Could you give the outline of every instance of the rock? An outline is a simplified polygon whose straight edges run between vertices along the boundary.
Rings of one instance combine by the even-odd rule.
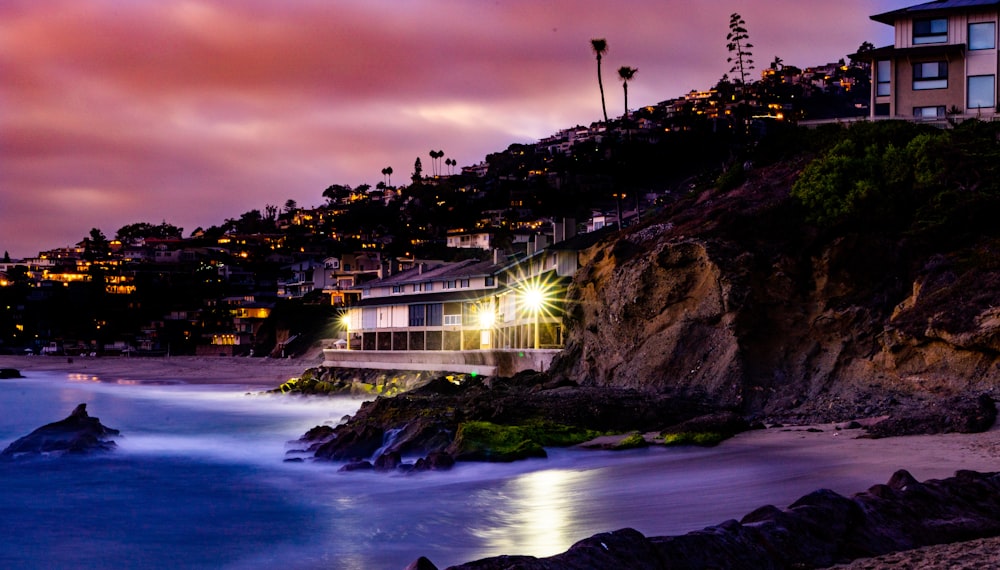
[[[438,570],[437,566],[434,565],[430,560],[422,556],[416,560],[405,567],[404,570]]]
[[[442,452],[432,452],[425,458],[418,459],[414,465],[412,471],[416,472],[425,471],[446,471],[452,469],[455,463],[455,459],[449,454]]]
[[[680,423],[663,430],[662,434],[705,433],[714,433],[726,438],[748,430],[751,426],[743,417],[733,412],[725,411],[699,416]]]
[[[349,463],[341,467],[338,471],[342,472],[365,471],[372,470],[373,466],[371,462],[366,460],[362,461],[357,461]]]
[[[6,379],[23,378],[19,370],[12,368],[0,368],[0,379]]]
[[[984,394],[970,398],[960,396],[907,407],[894,413],[887,418],[872,425],[867,428],[867,437],[878,438],[907,435],[950,433],[978,433],[988,430],[996,422],[997,410],[995,401],[989,395]]]
[[[402,462],[399,452],[393,451],[388,451],[378,456],[375,460],[373,466],[374,470],[380,472],[388,472],[396,469]]]
[[[120,436],[120,431],[103,426],[98,418],[88,416],[85,403],[80,403],[66,419],[43,426],[10,444],[0,455],[0,457],[11,458],[27,455],[36,455],[52,453],[65,453],[82,454],[113,450],[117,445],[107,437]]]

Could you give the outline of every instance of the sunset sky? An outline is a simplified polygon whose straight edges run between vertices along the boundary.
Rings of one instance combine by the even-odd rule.
[[[839,60],[867,40],[879,45],[891,44],[891,27],[869,21],[870,15],[918,3],[895,0],[648,0],[616,2],[589,0],[293,0],[3,0],[0,4],[0,250],[16,258],[36,255],[39,250],[75,244],[97,226],[110,238],[126,223],[166,221],[190,231],[291,199],[306,207],[323,203],[321,192],[331,184],[377,184],[386,165],[394,168],[393,183],[407,182],[418,155],[429,172],[429,150],[439,149],[463,167],[515,142],[532,142],[563,128],[599,120],[602,114],[590,38],[607,38],[604,74],[609,116],[623,113],[622,89],[615,70],[623,65],[639,68],[628,94],[633,109],[714,85],[728,69],[725,37],[731,12],[740,12],[747,22],[758,72],[778,55],[788,64],[804,67]]]

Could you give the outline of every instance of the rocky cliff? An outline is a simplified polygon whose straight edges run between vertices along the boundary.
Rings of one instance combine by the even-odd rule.
[[[888,413],[896,406],[994,392],[1000,381],[1000,257],[997,240],[984,235],[970,243],[944,244],[889,230],[842,227],[832,232],[808,224],[790,190],[805,161],[750,171],[744,184],[728,191],[710,190],[681,199],[654,221],[627,231],[582,253],[582,267],[568,290],[567,347],[551,371],[585,385],[634,387],[679,394],[704,395],[716,403],[757,414],[831,420]]]

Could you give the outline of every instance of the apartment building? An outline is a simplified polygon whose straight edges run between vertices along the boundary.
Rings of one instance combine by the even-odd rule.
[[[872,20],[895,27],[894,45],[876,49],[864,55],[872,61],[872,118],[885,117],[932,120],[979,118],[992,121],[997,115],[997,82],[998,70],[997,23],[1000,18],[1000,0],[936,0],[872,16]]]

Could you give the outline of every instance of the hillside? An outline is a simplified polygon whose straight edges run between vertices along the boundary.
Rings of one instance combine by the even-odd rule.
[[[730,190],[710,189],[684,197],[657,218],[590,249],[570,289],[567,345],[551,372],[587,385],[643,388],[683,395],[704,395],[717,405],[734,407],[747,414],[833,420],[890,413],[901,405],[951,406],[951,399],[993,393],[1000,384],[1000,258],[996,233],[997,189],[992,173],[997,151],[997,127],[973,125],[945,132],[891,125],[852,128],[821,153],[801,153],[747,173],[743,182]],[[867,189],[860,199],[824,219],[807,199],[820,191],[850,193],[857,188]],[[793,188],[805,171],[815,185]]]

